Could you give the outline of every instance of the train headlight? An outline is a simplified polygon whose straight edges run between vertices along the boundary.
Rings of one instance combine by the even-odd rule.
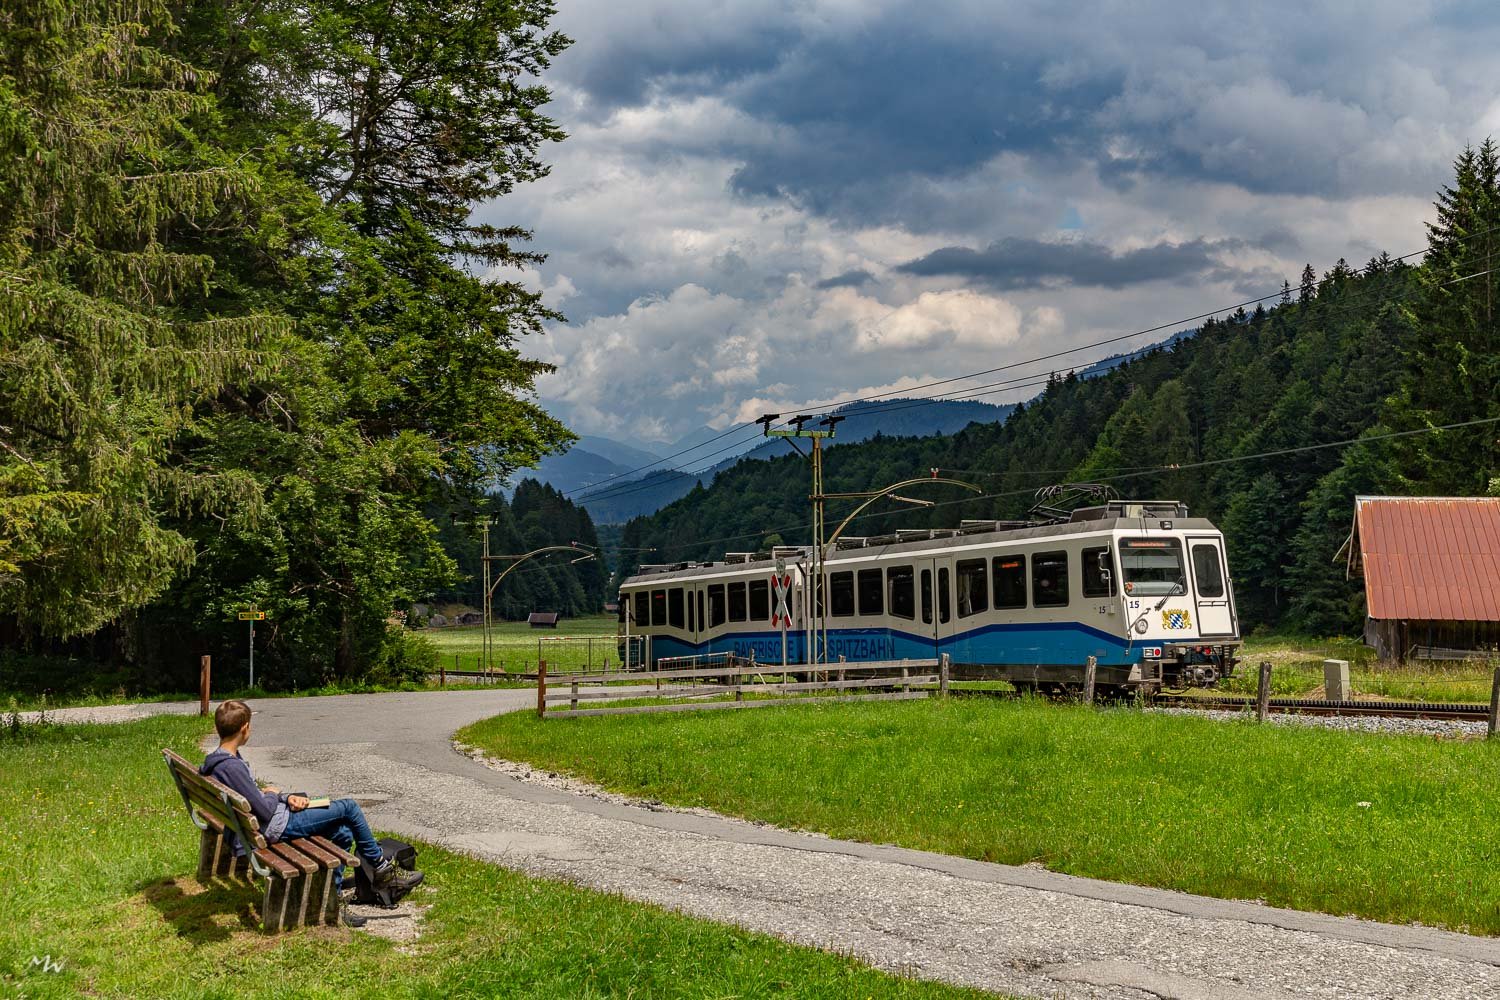
[[[1144,616],[1135,621],[1134,629],[1136,633],[1144,635],[1149,626]]]

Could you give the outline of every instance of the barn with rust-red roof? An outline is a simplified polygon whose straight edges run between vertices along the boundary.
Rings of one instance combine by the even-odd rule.
[[[1357,497],[1348,554],[1349,573],[1362,572],[1367,605],[1365,640],[1383,658],[1450,659],[1493,652],[1500,644],[1500,498],[1472,497]]]

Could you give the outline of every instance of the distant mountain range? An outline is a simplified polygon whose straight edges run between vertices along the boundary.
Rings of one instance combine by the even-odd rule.
[[[619,524],[642,514],[651,514],[685,495],[700,481],[708,485],[720,472],[745,459],[767,459],[792,452],[792,446],[782,439],[767,441],[744,429],[729,435],[703,425],[672,442],[631,445],[603,436],[585,435],[565,454],[545,458],[534,472],[526,472],[517,478],[536,478],[565,493],[588,509],[596,525]],[[831,412],[846,419],[838,425],[834,444],[859,442],[875,437],[921,437],[953,433],[973,423],[999,423],[1013,411],[1014,404],[994,404],[970,400],[890,399],[850,403]],[[1109,357],[1074,370],[1080,379],[1097,378],[1144,351],[1159,347],[1169,348],[1198,331],[1189,329],[1137,350]]]
[[[703,427],[669,443],[656,445],[652,451],[598,436],[583,436],[566,454],[546,457],[534,472],[527,474],[563,491],[587,508],[597,524],[621,523],[638,515],[651,513],[687,494],[697,482],[710,483],[721,471],[741,461],[766,459],[791,452],[793,447],[784,440],[763,440],[741,431],[721,439],[722,432]],[[891,399],[850,404],[832,411],[843,419],[830,446],[866,440],[881,435],[888,437],[918,437],[955,432],[970,424],[1002,422],[1015,407],[974,401]]]

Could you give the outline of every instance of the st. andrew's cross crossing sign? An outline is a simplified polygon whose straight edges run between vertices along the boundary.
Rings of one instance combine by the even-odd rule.
[[[790,574],[778,573],[771,576],[771,587],[774,598],[775,606],[772,613],[771,620],[773,627],[790,628],[792,624],[792,620],[789,608],[789,604],[792,585],[792,578]]]

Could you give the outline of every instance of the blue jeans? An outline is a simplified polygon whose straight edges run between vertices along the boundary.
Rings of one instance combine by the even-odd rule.
[[[343,798],[334,801],[326,808],[310,808],[291,813],[282,836],[283,840],[313,836],[324,836],[345,850],[355,845],[358,854],[377,867],[383,858],[383,853],[370,828],[358,803],[353,798]],[[341,888],[343,871],[341,867],[335,870],[334,880],[336,888]]]

